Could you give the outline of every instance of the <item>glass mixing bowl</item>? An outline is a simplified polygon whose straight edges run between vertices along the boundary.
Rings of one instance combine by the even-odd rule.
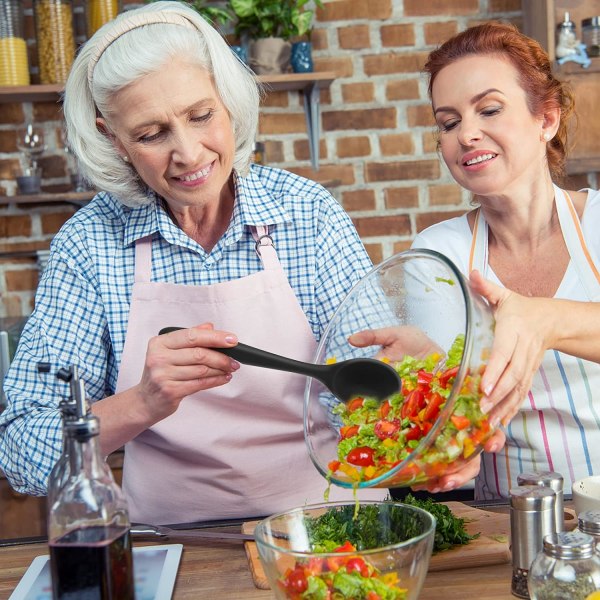
[[[373,398],[356,397],[344,403],[334,396],[316,380],[308,379],[305,396],[304,433],[310,456],[315,466],[330,482],[343,487],[399,487],[425,483],[443,474],[450,474],[478,455],[493,431],[479,406],[482,395],[480,382],[493,340],[494,320],[488,305],[471,291],[466,280],[451,261],[439,253],[428,250],[410,250],[396,255],[378,265],[354,286],[335,312],[319,343],[314,363],[321,364],[366,356],[388,361],[401,377],[402,389],[383,401]],[[378,332],[368,346],[349,338],[353,333]]]
[[[260,522],[255,528],[255,537],[262,565],[275,597],[282,600],[305,598],[311,599],[330,598],[361,600],[373,597],[395,600],[416,600],[425,579],[433,546],[435,530],[435,519],[429,512],[413,506],[390,502],[362,502],[359,507],[353,503],[328,503],[306,506],[272,516]]]

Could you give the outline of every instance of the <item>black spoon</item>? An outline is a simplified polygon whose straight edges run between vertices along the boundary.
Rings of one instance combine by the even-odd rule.
[[[392,394],[397,393],[401,387],[401,381],[396,371],[389,365],[379,360],[368,358],[357,358],[327,365],[319,365],[302,362],[268,352],[239,342],[236,346],[228,348],[210,348],[227,355],[243,364],[285,371],[305,375],[318,380],[326,386],[335,396],[344,401],[349,400],[357,396],[365,396],[383,400]],[[168,327],[160,330],[160,335],[183,329],[179,327]]]

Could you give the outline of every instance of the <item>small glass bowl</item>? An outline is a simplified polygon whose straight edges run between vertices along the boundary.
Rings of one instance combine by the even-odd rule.
[[[471,291],[465,278],[451,261],[439,253],[428,250],[410,250],[393,256],[373,269],[353,287],[334,314],[319,343],[314,362],[320,364],[367,356],[387,361],[395,367],[402,380],[402,389],[382,402],[373,398],[357,398],[343,403],[313,378],[308,380],[305,394],[304,433],[310,456],[315,466],[330,482],[343,487],[400,487],[421,484],[456,471],[479,454],[493,430],[479,406],[482,395],[480,384],[493,340],[494,320],[489,306]],[[387,342],[358,348],[348,341],[349,336],[361,331],[382,329],[386,332]]]
[[[433,547],[436,520],[429,512],[413,506],[392,502],[361,502],[359,507],[353,503],[327,503],[295,509],[266,518],[256,526],[255,537],[261,561],[271,588],[276,598],[286,600],[303,597],[320,598],[368,598],[368,591],[386,591],[378,596],[400,600],[416,600],[425,580]],[[339,525],[345,525],[346,529],[341,534]],[[334,528],[330,525],[334,522],[339,524]],[[322,525],[326,519],[329,527]],[[330,535],[335,529],[337,536]]]

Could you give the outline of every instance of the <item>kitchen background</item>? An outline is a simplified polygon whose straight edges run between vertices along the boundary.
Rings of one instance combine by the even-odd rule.
[[[302,93],[298,91],[278,91],[267,93],[262,108],[258,141],[265,144],[264,163],[293,171],[324,184],[350,214],[375,264],[408,247],[416,233],[434,222],[458,215],[469,209],[469,197],[451,179],[438,158],[425,79],[419,74],[428,52],[448,37],[470,25],[487,20],[499,19],[552,32],[564,9],[591,17],[595,2],[565,1],[556,6],[552,0],[381,0],[324,0],[322,8],[317,9],[312,37],[315,72],[333,72],[334,80],[320,91],[321,123],[319,170],[311,167]],[[41,203],[20,204],[9,199],[18,192],[15,179],[23,167],[17,147],[17,130],[30,121],[44,129],[47,147],[39,162],[43,170],[42,191],[61,193],[70,190],[71,158],[65,150],[61,135],[61,109],[59,101],[7,101],[6,97],[0,102],[0,319],[30,315],[42,263],[36,253],[48,249],[52,237],[79,206],[58,197]],[[32,0],[24,0],[25,26],[32,83],[39,82]],[[594,162],[582,160],[568,184],[573,188],[597,185]],[[74,0],[74,12],[82,27],[76,28],[77,42],[85,41],[82,0]],[[594,58],[585,83],[597,86],[600,70]],[[568,72],[582,78],[583,69],[573,63]]]

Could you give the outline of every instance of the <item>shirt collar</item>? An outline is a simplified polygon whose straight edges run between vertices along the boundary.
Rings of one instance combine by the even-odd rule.
[[[269,226],[291,221],[291,216],[283,207],[280,200],[273,195],[265,186],[254,166],[247,175],[243,177],[234,172],[236,198],[232,220],[224,236],[225,245],[231,245],[240,239],[246,227],[263,225]],[[158,232],[170,243],[185,246],[191,245],[196,246],[171,220],[162,206],[162,200],[156,193],[150,192],[153,201],[143,206],[130,209],[126,217],[124,236],[124,245],[129,245],[140,239]]]

